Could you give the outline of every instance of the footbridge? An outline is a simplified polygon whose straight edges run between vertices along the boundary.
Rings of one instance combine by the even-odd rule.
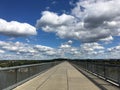
[[[63,61],[59,62],[55,61],[57,62],[52,62],[46,63],[29,65],[13,67],[8,68],[4,68],[0,69],[0,90],[120,90],[120,67],[112,65],[113,66],[100,64],[99,65],[92,63],[94,62],[76,61]]]

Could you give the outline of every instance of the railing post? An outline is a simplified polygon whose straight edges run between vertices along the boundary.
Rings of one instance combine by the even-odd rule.
[[[88,70],[88,61],[86,59],[86,68],[84,69]]]
[[[118,65],[117,69],[118,73],[118,82],[120,88],[120,67]]]
[[[95,63],[95,74],[99,75],[98,74],[98,73],[97,70],[98,72],[97,62],[96,60]]]
[[[105,80],[107,80],[106,73],[106,64],[104,60],[104,64],[103,68],[104,72],[103,70]]]
[[[18,81],[17,73],[18,69],[15,69],[15,83],[19,82]]]
[[[31,74],[30,71],[30,67],[28,67],[28,77],[32,76],[29,74]]]

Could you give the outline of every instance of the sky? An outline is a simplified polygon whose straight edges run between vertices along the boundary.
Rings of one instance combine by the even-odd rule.
[[[120,4],[120,0],[0,0],[0,60],[24,60],[22,59],[31,60],[42,60],[58,58],[82,59],[119,59],[120,57]]]

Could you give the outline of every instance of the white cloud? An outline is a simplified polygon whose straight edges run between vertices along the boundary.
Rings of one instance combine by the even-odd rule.
[[[6,20],[2,19],[0,19],[0,34],[10,36],[23,36],[36,35],[37,34],[36,29],[35,27],[27,23],[21,23],[16,21],[12,21],[8,22]]]
[[[69,39],[68,44],[72,44],[73,42],[74,41],[70,40]]]
[[[85,30],[86,30],[90,33],[93,33],[92,36],[97,35],[94,38],[90,37],[90,39],[96,39],[98,40],[106,38],[110,36],[116,36],[120,34],[119,25],[120,15],[119,11],[120,7],[120,1],[118,0],[95,0],[97,1],[91,0],[87,0],[83,1],[80,1],[78,2],[76,7],[73,9],[72,10],[72,14],[79,18],[84,22],[84,26]],[[84,7],[84,11],[82,11],[80,7]]]
[[[70,48],[71,46],[67,44],[63,44],[59,47],[63,49],[64,48]]]
[[[79,47],[82,47],[80,48],[86,51],[90,51],[99,50],[103,50],[104,48],[104,47],[97,43],[87,43],[83,44]]]
[[[59,14],[53,12],[47,11],[42,12],[42,17],[38,20],[37,21],[37,25],[36,23],[37,28],[41,28],[43,31],[48,32],[53,32],[61,38],[65,38],[81,40],[79,41],[84,42],[94,42],[102,40],[105,41],[109,41],[113,40],[113,37],[116,36],[120,36],[120,15],[120,11],[119,13],[120,7],[120,0],[79,0],[81,1],[77,2],[75,7],[71,10],[71,14],[69,15],[64,14],[60,15],[57,15]]]
[[[98,43],[85,43],[80,45],[80,50],[82,58],[101,58],[101,55],[103,55],[102,59],[103,57],[104,59],[105,54],[104,56],[105,48],[103,46]]]
[[[0,58],[1,59],[47,59],[51,58],[60,57],[61,55],[58,49],[53,48],[51,47],[40,45],[33,45],[25,43],[19,42],[17,42],[13,43],[15,42],[10,42],[0,41],[0,52],[1,54],[4,53],[4,57],[3,54]],[[13,56],[15,57],[12,57]]]
[[[79,48],[71,46],[72,42],[70,39],[69,41],[64,43],[59,46],[58,51],[60,51],[60,53],[62,57],[70,58],[74,59],[72,58],[76,58],[80,57],[81,52]]]
[[[37,51],[35,51],[32,47],[27,44],[26,44],[19,42],[14,43],[12,42],[8,42],[0,41],[1,48],[4,50],[11,52],[18,53],[16,54],[20,53],[18,54],[22,53],[20,54],[25,53],[32,53],[30,54],[34,53],[37,53]]]
[[[109,52],[120,52],[120,45],[117,46],[109,48],[108,49]]]
[[[42,52],[51,51],[53,50],[53,48],[46,46],[39,45],[35,45],[34,48]]]
[[[107,37],[103,39],[100,40],[102,41],[109,42],[113,40],[114,38],[112,36],[108,36],[110,37]]]
[[[48,24],[56,26],[55,25],[57,26],[62,25],[72,22],[71,21],[75,18],[73,16],[69,15],[63,14],[59,16],[58,15],[57,13],[47,11],[43,11],[45,12],[42,12],[42,18],[41,16],[40,20],[37,21],[38,26],[42,24]],[[70,21],[71,22],[69,22],[69,21]]]
[[[107,57],[110,58],[115,59],[119,59],[120,57],[120,45],[116,45],[118,46],[111,47],[107,49]]]
[[[80,47],[74,47],[68,43],[67,42],[63,44],[62,43],[58,50],[61,50],[61,53],[63,57],[72,58],[73,59],[77,58],[81,59],[92,58],[103,58],[106,56],[104,55],[106,50],[107,49],[103,48],[105,47],[98,43],[85,43],[80,45]]]
[[[5,53],[5,51],[4,50],[0,50],[0,53]]]
[[[0,41],[0,55],[1,53],[0,59],[27,59],[31,60],[32,59],[36,60],[43,59],[43,60],[45,59],[62,58],[70,58],[74,59],[77,58],[81,59],[92,58],[120,58],[120,54],[119,56],[120,50],[120,45],[113,47],[108,48],[106,49],[105,47],[98,43],[85,43],[80,45],[80,47],[75,47],[70,44],[72,43],[68,43],[69,41],[62,44],[57,48],[53,48],[48,46],[39,45],[35,45],[19,42],[10,42]]]
[[[50,11],[45,11],[43,12],[42,13],[42,17],[38,20],[37,21],[36,27],[39,28],[41,27],[44,31],[49,32],[57,32],[63,28],[64,30],[64,28],[67,29],[65,28],[74,22],[74,17],[70,15],[63,14],[59,16],[57,13],[49,12]]]

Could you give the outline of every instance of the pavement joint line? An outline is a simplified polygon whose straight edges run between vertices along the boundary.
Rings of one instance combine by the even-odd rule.
[[[82,84],[82,80],[84,80],[79,78],[85,78],[86,81],[88,81],[88,79],[84,77],[83,76],[84,75],[80,74],[78,73],[80,73],[79,70],[78,70],[68,62],[66,62],[64,63],[59,65],[55,67],[51,70],[49,72],[51,73],[44,75],[46,76],[40,79],[39,78],[37,79],[33,81],[35,82],[30,82],[29,84],[31,85],[29,86],[26,85],[26,88],[22,87],[21,87],[18,89],[16,90],[90,90],[88,89],[93,90],[100,90],[102,89],[98,89],[97,86],[94,85],[90,83],[89,81],[87,85],[90,87],[86,87],[86,82]],[[33,85],[34,88],[32,88],[32,83]],[[73,77],[72,78],[72,79],[69,78]],[[39,82],[40,80],[40,83],[37,83]],[[94,86],[92,88],[92,85]],[[81,85],[78,84],[80,84],[81,82]],[[76,75],[77,73],[78,75]],[[80,75],[81,75],[82,75],[81,77]],[[37,82],[35,81],[37,80]],[[79,79],[81,80],[78,80]]]
[[[56,70],[43,81],[44,82],[40,84],[36,89],[37,90],[46,82],[47,82],[52,75],[57,71],[60,66],[56,69]]]
[[[68,69],[66,67],[66,71],[67,83],[67,90],[69,90],[69,86],[68,75],[68,71],[67,73]]]

